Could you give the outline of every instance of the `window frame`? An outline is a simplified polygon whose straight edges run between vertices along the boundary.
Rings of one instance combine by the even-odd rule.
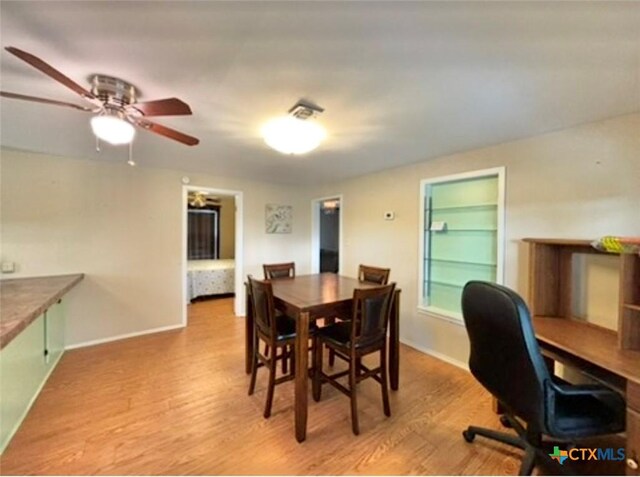
[[[429,255],[425,245],[425,222],[426,208],[425,203],[427,186],[438,184],[493,176],[497,176],[498,188],[497,208],[496,265],[496,284],[504,284],[505,214],[505,204],[506,166],[497,167],[477,170],[437,177],[422,179],[419,186],[419,232],[418,253],[419,259],[417,305],[417,309],[419,313],[439,318],[452,323],[464,326],[462,314],[423,304],[424,294],[425,257]]]

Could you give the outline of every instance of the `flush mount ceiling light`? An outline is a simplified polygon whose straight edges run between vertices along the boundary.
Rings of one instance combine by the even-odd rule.
[[[266,144],[272,148],[284,154],[291,154],[298,155],[307,153],[317,148],[326,136],[326,132],[322,126],[312,119],[325,110],[321,108],[304,102],[299,102],[290,109],[287,116],[280,117],[271,120],[264,125],[261,132]]]
[[[135,135],[135,130],[132,124],[125,119],[123,114],[119,110],[105,108],[103,113],[91,118],[91,128],[96,137],[113,145],[130,144]]]

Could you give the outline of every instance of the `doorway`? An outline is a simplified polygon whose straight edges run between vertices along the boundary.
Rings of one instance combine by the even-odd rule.
[[[342,227],[343,201],[341,195],[337,195],[312,200],[312,273],[340,273],[342,260]]]
[[[193,186],[183,186],[182,212],[183,216],[182,237],[182,270],[181,281],[183,285],[183,325],[187,325],[188,307],[192,301],[234,297],[234,313],[241,316],[244,312],[242,273],[243,268],[242,259],[243,255],[242,242],[242,192]]]

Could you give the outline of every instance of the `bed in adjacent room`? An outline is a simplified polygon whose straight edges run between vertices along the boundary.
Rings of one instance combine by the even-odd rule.
[[[189,301],[201,296],[224,295],[233,294],[235,291],[235,261],[232,259],[220,259],[218,260],[189,260],[187,264],[187,297]]]

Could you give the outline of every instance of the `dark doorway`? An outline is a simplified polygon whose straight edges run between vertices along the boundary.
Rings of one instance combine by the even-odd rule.
[[[340,207],[340,199],[323,200],[320,204],[320,272],[325,272],[338,273],[339,267]]]

